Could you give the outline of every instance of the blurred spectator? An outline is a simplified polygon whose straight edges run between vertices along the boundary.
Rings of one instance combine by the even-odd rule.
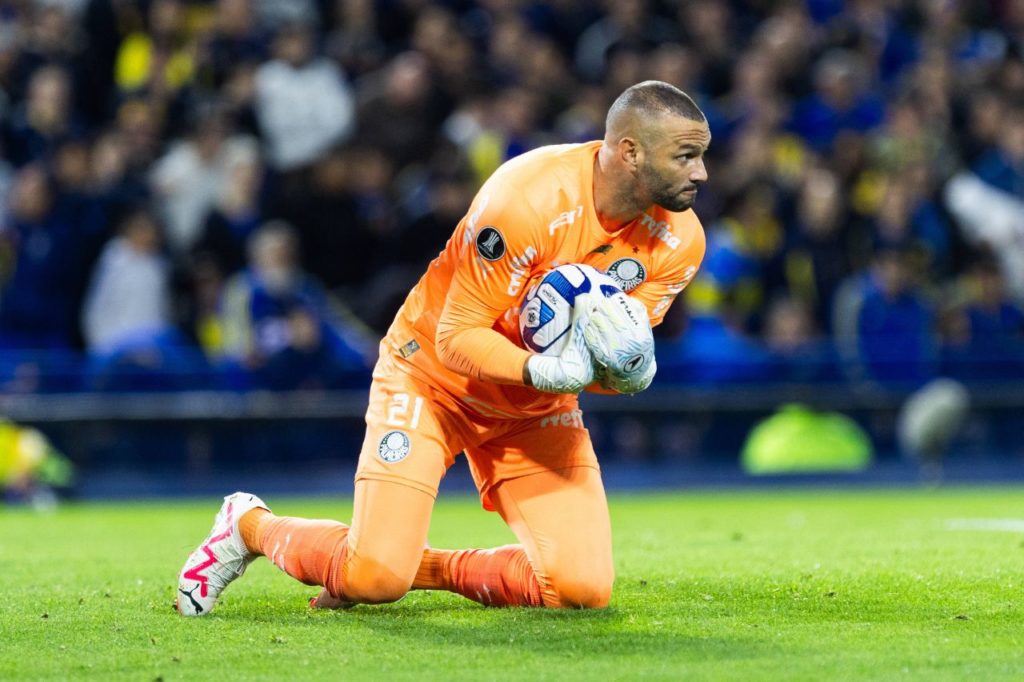
[[[83,308],[82,325],[87,346],[86,386],[94,390],[133,391],[181,390],[204,387],[206,370],[203,357],[174,326],[170,265],[161,253],[161,229],[154,216],[144,210],[136,210],[125,217],[120,226],[119,234],[108,242],[94,270]]]
[[[719,221],[710,227],[703,271],[705,285],[719,288],[722,296],[729,301],[730,308],[738,317],[737,321],[745,330],[756,324],[758,315],[766,299],[764,273],[770,261],[777,257],[783,244],[782,228],[776,216],[775,206],[776,196],[771,187],[763,182],[755,182],[737,191],[730,207]]]
[[[607,15],[595,22],[579,35],[576,45],[575,61],[578,73],[590,82],[600,81],[605,75],[609,53],[615,48],[648,49],[667,42],[679,42],[680,32],[672,22],[663,17],[651,14],[647,0],[606,0],[605,5]]]
[[[948,0],[943,2],[920,2],[919,6],[924,15],[924,31],[917,36],[917,44],[924,46],[929,44],[941,46],[955,65],[961,77],[973,84],[986,69],[1003,57],[1006,47],[1006,38],[997,32],[972,26],[967,20],[968,11],[973,9],[972,4],[958,0]]]
[[[421,8],[416,16],[409,40],[409,46],[426,57],[445,96],[453,101],[491,93],[493,86],[484,62],[479,58],[471,41],[460,29],[458,17],[450,10],[435,3]]]
[[[817,332],[807,307],[794,298],[779,298],[769,304],[765,317],[763,338],[768,351],[773,377],[778,380],[794,382],[818,382],[826,380],[836,380],[840,377],[836,371],[836,359],[829,344]]]
[[[394,194],[395,169],[390,159],[377,148],[361,146],[350,147],[343,155],[357,172],[349,173],[349,187],[355,200],[358,218],[372,231],[379,236],[384,235],[392,230],[397,220],[397,215],[394,209],[396,198]]]
[[[216,4],[214,26],[205,43],[205,57],[201,68],[205,71],[204,78],[208,79],[208,86],[212,89],[222,88],[229,82],[235,69],[241,65],[258,64],[265,58],[266,42],[264,33],[258,26],[253,11],[252,0],[218,0]]]
[[[953,374],[972,381],[1020,378],[1024,373],[1024,308],[1009,300],[998,262],[991,254],[982,253],[973,264],[965,277],[967,296],[960,312],[959,335],[949,334],[947,344],[947,363],[951,360],[956,364],[951,369]]]
[[[245,243],[263,220],[263,212],[260,193],[263,188],[263,166],[255,153],[240,153],[226,160],[224,178],[219,190],[215,205],[207,215],[201,236],[192,248],[193,252],[209,256],[223,273],[232,274],[245,266]]]
[[[883,121],[884,105],[881,99],[869,88],[868,75],[861,60],[854,54],[843,50],[833,50],[823,56],[815,67],[814,76],[815,92],[795,105],[790,126],[818,152],[831,153],[837,137],[844,131],[863,134],[877,127]]]
[[[107,243],[93,273],[84,304],[82,325],[88,349],[95,353],[109,352],[129,340],[145,336],[153,337],[167,331],[171,325],[170,266],[160,252],[160,228],[153,217],[144,211],[138,211],[125,218],[120,227],[118,235]]]
[[[956,141],[962,150],[962,157],[969,164],[973,164],[980,155],[996,147],[999,143],[1000,130],[1006,111],[1006,101],[998,91],[987,89],[975,94],[966,104],[967,108],[965,129],[961,132]]]
[[[3,247],[11,256],[0,294],[0,346],[10,348],[71,348],[75,341],[76,296],[75,285],[85,267],[81,260],[81,241],[71,217],[60,210],[52,181],[40,165],[28,165],[17,174],[11,194],[9,222],[0,234]]]
[[[353,305],[359,297],[358,290],[371,279],[376,269],[382,237],[378,228],[369,218],[380,210],[371,207],[375,202],[362,202],[357,199],[357,175],[379,186],[386,186],[390,179],[386,169],[372,162],[363,165],[359,149],[340,149],[332,152],[314,166],[307,194],[281,212],[296,225],[299,231],[303,267],[333,291],[341,292]]]
[[[389,48],[379,34],[376,10],[374,0],[335,0],[331,5],[332,20],[326,38],[326,50],[329,56],[333,57],[353,79],[375,70],[384,65]]]
[[[736,39],[732,30],[732,9],[729,4],[710,0],[692,0],[684,3],[678,3],[678,21],[686,36],[686,44],[691,46],[699,62],[702,75],[701,91],[713,97],[720,96],[728,90],[731,72],[736,53]],[[656,44],[662,44],[667,40],[659,40]]]
[[[167,242],[173,254],[180,255],[191,249],[200,237],[207,215],[223,191],[233,167],[240,163],[252,163],[258,153],[255,142],[245,136],[231,136],[229,124],[219,112],[214,111],[203,115],[197,126],[196,133],[191,139],[174,144],[165,155],[156,162],[149,179],[159,203],[161,216],[167,226]]]
[[[130,98],[118,107],[115,118],[117,131],[123,143],[127,169],[129,173],[144,175],[148,174],[158,154],[161,141],[161,132],[163,125],[164,110],[147,100],[139,98]]]
[[[1003,115],[999,133],[994,140],[994,146],[982,155],[974,165],[973,170],[978,177],[995,188],[1024,201],[1024,105],[1009,108]]]
[[[268,159],[273,168],[282,172],[298,170],[317,160],[333,145],[345,139],[353,132],[354,116],[353,98],[343,74],[336,64],[315,54],[315,37],[307,24],[291,23],[281,26],[274,40],[274,59],[259,68],[256,75],[256,113],[266,142]]]
[[[14,111],[7,133],[6,154],[13,164],[19,167],[29,162],[42,160],[62,142],[81,133],[71,110],[71,84],[68,72],[60,66],[48,66],[36,70],[30,78],[25,102]]]
[[[812,72],[812,55],[822,53],[824,35],[812,23],[800,3],[788,3],[780,6],[777,11],[752,27],[751,49],[745,55],[764,63],[780,87],[782,93],[788,98],[798,99],[806,96],[815,85]]]
[[[178,293],[176,322],[187,338],[210,359],[225,357],[225,331],[220,308],[226,275],[211,253],[200,251],[192,255],[186,267],[182,269],[176,282]]]
[[[407,52],[397,56],[380,72],[368,76],[362,87],[363,98],[359,104],[357,117],[360,144],[377,148],[387,156],[395,167],[400,169],[413,162],[423,163],[429,159],[435,149],[437,129],[448,113],[448,106],[436,87],[426,59],[418,53]]]
[[[796,199],[795,211],[785,245],[769,264],[768,283],[773,288],[780,288],[809,307],[818,329],[831,329],[831,306],[835,292],[841,282],[851,271],[849,254],[851,247],[845,219],[846,211],[839,179],[825,168],[813,168],[807,172]]]
[[[874,167],[897,173],[910,165],[922,165],[933,168],[949,161],[949,151],[945,145],[943,130],[930,126],[924,112],[925,107],[914,98],[908,96],[896,100],[890,103],[883,126],[876,131],[869,143],[869,154]]]
[[[938,274],[930,267],[946,263],[950,242],[950,232],[942,215],[929,199],[920,193],[922,183],[916,176],[920,167],[907,168],[901,176],[885,176],[879,205],[874,215],[862,221],[860,253],[855,254],[862,261],[854,264],[861,265],[871,252],[889,247],[913,245],[920,269],[925,275]]]
[[[84,141],[72,140],[61,145],[54,153],[51,164],[59,211],[68,216],[73,222],[78,241],[80,269],[72,285],[75,297],[74,306],[80,308],[91,269],[99,256],[104,243],[110,236],[109,223],[118,216],[112,213],[117,207],[95,187],[90,167],[92,163],[91,149]]]
[[[115,81],[121,91],[127,93],[144,91],[158,99],[171,98],[182,88],[191,83],[195,75],[194,47],[185,22],[185,6],[181,0],[153,0],[148,5],[145,26],[127,35],[121,43],[117,54],[115,68]]]
[[[79,56],[83,50],[84,44],[81,33],[69,8],[58,3],[37,2],[26,9],[27,17],[26,33],[18,62],[18,70],[23,77],[29,76],[41,68],[48,66],[59,67],[73,77]]]
[[[367,342],[363,328],[343,320],[318,283],[299,268],[297,240],[293,229],[285,223],[271,221],[257,230],[249,239],[249,267],[228,282],[223,301],[224,351],[228,358],[254,371],[258,383],[273,389],[336,388],[346,384],[352,372],[366,371],[373,359],[372,344]]]
[[[876,254],[869,277],[865,284],[856,318],[856,333],[860,360],[869,377],[882,381],[907,382],[921,382],[929,377],[935,368],[936,354],[935,321],[932,309],[916,288],[909,250],[895,246],[885,247]]]
[[[90,151],[89,160],[89,185],[92,193],[102,205],[108,221],[115,221],[127,212],[129,208],[139,205],[148,198],[148,188],[145,180],[129,172],[128,150],[123,134],[113,130],[101,134],[95,140]]]

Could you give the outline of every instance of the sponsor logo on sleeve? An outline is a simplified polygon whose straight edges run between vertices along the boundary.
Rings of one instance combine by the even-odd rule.
[[[524,279],[528,277],[530,266],[537,255],[537,251],[533,246],[528,246],[522,255],[513,257],[511,261],[511,271],[509,284],[507,288],[507,294],[513,296],[517,294],[522,287]]]
[[[393,430],[384,435],[378,446],[378,454],[381,459],[388,463],[396,463],[406,458],[409,454],[411,448],[410,439],[403,431],[397,430]]]
[[[688,266],[684,271],[683,278],[680,282],[671,284],[667,288],[669,293],[662,297],[655,306],[652,312],[652,316],[656,317],[662,314],[671,304],[679,293],[681,293],[692,280],[697,272],[697,266]]]
[[[486,226],[481,229],[476,238],[476,249],[478,254],[484,259],[490,261],[497,261],[505,255],[506,251],[506,246],[505,241],[501,233],[493,226]]]
[[[632,258],[621,258],[611,264],[607,270],[607,275],[613,279],[616,283],[624,292],[628,292],[634,289],[642,283],[647,278],[647,272],[645,267],[639,260]]]

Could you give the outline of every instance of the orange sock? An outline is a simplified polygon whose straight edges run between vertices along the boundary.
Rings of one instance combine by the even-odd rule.
[[[413,589],[442,589],[453,592],[488,606],[543,606],[539,581],[521,545],[508,545],[492,549],[446,550],[426,549],[421,564],[413,584]]]
[[[239,529],[243,540],[249,550],[267,557],[283,571],[305,584],[325,586],[332,596],[340,597],[345,562],[348,548],[347,542],[349,527],[337,521],[304,519],[289,517],[278,517],[264,509],[252,509],[239,520]]]

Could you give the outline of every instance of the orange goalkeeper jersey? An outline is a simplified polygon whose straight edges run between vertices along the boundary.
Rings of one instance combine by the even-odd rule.
[[[469,210],[442,251],[409,294],[382,343],[381,353],[394,357],[396,367],[449,394],[462,405],[488,418],[519,418],[546,414],[576,400],[575,396],[546,393],[521,385],[520,376],[529,352],[524,349],[518,330],[518,308],[532,280],[563,263],[586,263],[610,275],[626,291],[646,305],[653,326],[660,323],[673,300],[694,277],[704,255],[705,239],[701,224],[692,210],[674,214],[655,206],[613,234],[602,228],[594,208],[593,187],[594,163],[601,141],[581,144],[546,146],[504,163],[479,190]]]

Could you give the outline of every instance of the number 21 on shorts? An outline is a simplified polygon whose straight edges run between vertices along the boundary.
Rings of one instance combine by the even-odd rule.
[[[389,426],[404,427],[414,430],[418,427],[424,399],[420,396],[412,396],[412,401],[408,393],[397,393],[392,396],[387,408],[387,415],[386,422]],[[410,416],[410,401],[412,405]]]

